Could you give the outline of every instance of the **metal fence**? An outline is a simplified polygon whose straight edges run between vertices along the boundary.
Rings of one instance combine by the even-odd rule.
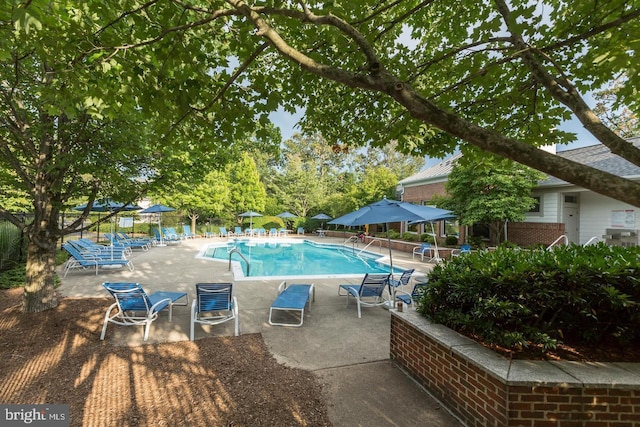
[[[124,231],[129,234],[151,234],[152,227],[157,227],[158,218],[154,215],[144,215],[144,219],[141,215],[126,213],[113,217],[109,220],[97,223],[106,216],[102,213],[91,213],[77,232],[65,235],[59,242],[60,246],[67,240],[72,240],[82,238],[88,238],[97,242],[106,242],[105,232]],[[26,261],[26,254],[27,238],[24,232],[8,221],[0,221],[0,272]],[[162,215],[162,226],[181,226],[183,223],[180,216],[176,214],[166,214]],[[66,227],[81,217],[80,213],[61,213],[59,220],[60,227]],[[33,214],[19,214],[22,220],[27,224],[33,220]],[[133,221],[120,221],[124,218],[132,218]],[[125,222],[131,227],[120,227]]]

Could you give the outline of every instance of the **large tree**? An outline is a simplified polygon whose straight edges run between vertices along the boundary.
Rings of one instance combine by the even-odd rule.
[[[307,107],[302,129],[317,129],[330,141],[351,144],[382,144],[396,139],[405,152],[438,156],[452,152],[460,141],[466,156],[478,149],[505,157],[591,190],[640,207],[640,184],[585,166],[536,148],[542,145],[568,142],[574,137],[557,129],[560,124],[574,115],[583,126],[614,153],[640,166],[640,150],[607,127],[582,97],[586,92],[599,89],[622,74],[629,80],[616,95],[619,103],[636,112],[640,103],[637,93],[637,52],[640,30],[640,8],[637,0],[583,1],[546,0],[537,2],[417,0],[397,1],[268,1],[256,6],[241,0],[211,1],[205,5],[183,2],[150,2],[140,15],[172,6],[181,8],[191,25],[209,26],[211,35],[229,31],[243,59],[251,52],[252,65],[245,68],[248,88],[264,97],[263,107],[281,104],[291,112],[301,104]],[[157,38],[184,29],[184,25],[171,28],[157,21]],[[127,49],[146,43],[132,40]]]
[[[504,159],[487,159],[483,162],[463,158],[457,161],[448,177],[446,185],[447,197],[437,197],[432,200],[439,207],[451,210],[455,213],[462,225],[486,224],[491,231],[490,236],[493,244],[500,243],[505,223],[510,222],[520,222],[525,219],[525,215],[535,204],[535,199],[530,195],[544,175],[532,169]]]
[[[40,311],[58,305],[54,290],[55,252],[58,239],[81,226],[83,217],[70,224],[60,224],[60,213],[82,200],[87,201],[86,218],[94,201],[105,196],[124,203],[134,201],[147,190],[202,177],[208,169],[224,163],[246,149],[245,131],[261,135],[261,123],[268,122],[258,107],[249,114],[239,116],[237,112],[255,100],[243,87],[229,87],[234,71],[227,60],[227,33],[205,35],[196,28],[189,33],[167,35],[150,44],[129,51],[123,43],[155,38],[160,30],[142,13],[131,13],[120,3],[89,0],[81,2],[34,1],[30,2],[7,1],[0,11],[0,188],[9,188],[29,199],[32,216],[16,215],[17,206],[8,204],[6,198],[0,198],[0,217],[24,230],[28,238],[26,281],[23,309],[28,312]],[[152,16],[170,26],[181,23],[181,6],[168,4],[162,16]],[[186,67],[194,60],[206,63],[206,67]],[[100,48],[101,44],[124,47],[107,50]],[[214,66],[218,67],[216,74],[208,71]]]

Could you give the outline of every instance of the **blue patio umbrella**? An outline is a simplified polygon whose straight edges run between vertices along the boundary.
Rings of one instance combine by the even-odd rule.
[[[130,211],[142,209],[140,206],[131,204],[124,204],[107,199],[100,201],[94,201],[91,206],[90,211],[95,212],[105,212],[126,211]],[[82,211],[86,209],[88,203],[84,203],[86,204],[79,205],[73,208],[75,210]]]
[[[398,222],[429,222],[456,217],[451,211],[407,202],[392,200],[384,198],[384,199],[332,220],[327,224],[337,224],[349,226],[356,226],[360,225],[385,223],[387,226],[387,236],[388,240],[390,264],[392,275],[393,271],[392,252],[389,231],[389,223]],[[435,249],[437,254],[437,244]]]
[[[255,217],[259,217],[263,216],[262,214],[252,211],[248,211],[238,215],[241,217],[249,217],[250,219],[250,229],[252,229],[252,218]]]
[[[158,219],[158,230],[160,237],[160,242],[159,246],[165,246],[163,236],[161,225],[161,221],[162,213],[165,212],[175,211],[175,209],[161,204],[155,204],[139,212],[142,214],[159,214]]]
[[[132,211],[142,209],[140,206],[132,204],[124,204],[119,202],[115,202],[110,199],[103,199],[101,200],[97,200],[93,202],[89,210],[89,211],[94,212],[108,212],[110,213],[122,211]],[[75,210],[80,211],[84,211],[87,207],[88,203],[84,203],[73,208]],[[111,231],[113,234],[113,225],[111,222]],[[97,242],[99,239],[99,227],[98,229]],[[113,247],[113,241],[111,246]]]
[[[296,218],[297,216],[287,211],[285,211],[275,216],[282,218]]]
[[[325,220],[329,220],[333,218],[328,215],[323,213],[320,213],[310,218],[324,221]],[[324,228],[324,222],[322,222],[321,225],[321,229]]]
[[[287,211],[285,211],[275,216],[285,219],[285,224],[288,228],[288,219],[294,218],[298,217],[296,215],[291,213]]]

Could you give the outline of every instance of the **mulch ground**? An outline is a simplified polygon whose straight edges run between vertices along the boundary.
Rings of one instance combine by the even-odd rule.
[[[269,353],[261,335],[255,334],[224,338],[207,338],[191,342],[152,344],[135,347],[120,347],[99,339],[104,314],[111,301],[106,299],[61,299],[57,309],[27,315],[20,312],[22,289],[0,290],[0,402],[7,404],[69,404],[71,426],[323,426],[330,426],[321,385],[311,373],[279,364]]]

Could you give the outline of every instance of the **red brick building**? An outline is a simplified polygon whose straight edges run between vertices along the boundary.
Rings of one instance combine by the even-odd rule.
[[[556,241],[583,244],[597,240],[604,240],[611,244],[628,245],[637,245],[640,226],[637,208],[602,195],[584,189],[550,176],[539,183],[532,196],[538,200],[536,208],[527,214],[524,222],[507,224],[506,232],[507,240],[523,246],[530,246],[539,244],[548,245]],[[434,195],[444,195],[447,178],[460,155],[456,155],[433,166],[400,181],[398,187],[404,201],[420,204],[429,205]],[[610,152],[608,148],[600,144],[555,153],[558,155],[629,179],[640,180],[640,168]],[[484,230],[475,227],[471,230],[460,226],[458,243],[466,242],[468,236],[481,234]],[[455,225],[440,222],[436,228],[439,240],[444,240],[448,231],[454,229]],[[410,232],[423,233],[431,230],[408,228]],[[630,139],[635,145],[640,146],[640,137]]]

